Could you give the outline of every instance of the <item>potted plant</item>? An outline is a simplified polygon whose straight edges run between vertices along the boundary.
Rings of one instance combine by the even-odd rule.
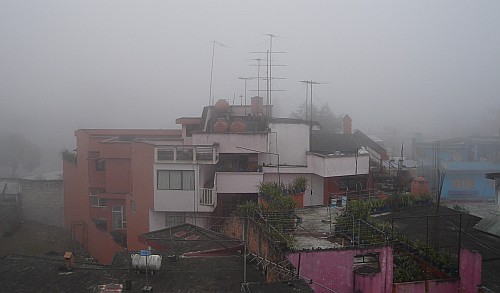
[[[307,178],[303,176],[298,176],[300,177],[295,178],[291,184],[290,190],[291,189],[292,190],[293,198],[293,199],[296,203],[296,205],[299,209],[303,207],[303,198],[306,188],[307,188],[308,180]]]

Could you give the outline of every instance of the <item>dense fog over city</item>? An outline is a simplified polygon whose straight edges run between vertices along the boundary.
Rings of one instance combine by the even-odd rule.
[[[74,130],[81,128],[174,128],[177,117],[199,116],[209,100],[210,76],[213,56],[212,96],[215,100],[226,99],[235,104],[241,103],[245,84],[239,77],[257,77],[257,58],[264,59],[260,75],[265,75],[265,54],[252,53],[269,51],[272,33],[273,65],[273,78],[272,89],[281,90],[272,93],[275,116],[287,117],[305,101],[306,89],[302,79],[322,83],[314,86],[313,103],[318,106],[328,104],[335,115],[348,114],[353,120],[353,126],[368,134],[392,133],[407,136],[417,132],[435,138],[475,134],[493,135],[488,126],[500,122],[500,2],[495,1],[140,1],[23,1],[5,0],[0,2],[0,134],[19,133],[42,150],[39,172],[61,169],[59,150],[75,148]],[[256,95],[257,82],[249,79],[247,97]]]

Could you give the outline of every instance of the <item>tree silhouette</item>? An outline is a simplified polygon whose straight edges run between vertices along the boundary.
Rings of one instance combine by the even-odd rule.
[[[330,133],[339,133],[342,128],[342,117],[335,115],[327,104],[324,104],[319,108],[313,105],[312,114],[312,120],[320,123],[321,127],[321,132]],[[310,108],[307,108],[307,114],[306,111],[306,104],[302,103],[297,109],[297,110],[291,113],[290,116],[292,118],[310,120]]]
[[[6,134],[0,135],[0,165],[9,166],[11,170],[11,177],[17,177],[17,173],[20,167],[24,170],[30,172],[40,165],[40,156],[41,152],[39,147],[31,142],[21,135],[13,133],[8,133]]]

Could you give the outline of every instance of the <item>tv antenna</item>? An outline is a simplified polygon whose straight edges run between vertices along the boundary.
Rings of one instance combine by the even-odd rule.
[[[247,114],[247,106],[247,80],[249,80],[254,79],[251,77],[240,77],[237,79],[244,80],[244,105],[245,105],[244,109],[245,117]]]
[[[272,79],[285,79],[283,78],[277,78],[272,76],[272,70],[273,66],[285,66],[283,65],[273,64],[272,53],[287,53],[285,52],[274,52],[272,48],[273,42],[273,38],[282,38],[278,36],[273,34],[263,34],[269,37],[269,49],[264,52],[250,52],[253,53],[262,54],[266,54],[266,78],[265,76],[266,84],[266,101],[267,105],[272,105],[272,91],[283,91],[281,90],[272,90]],[[258,90],[259,97],[260,95],[260,87]],[[260,73],[258,78],[260,80]],[[267,113],[269,116],[269,112]],[[269,111],[269,107],[268,110]]]
[[[307,97],[307,87],[309,87],[310,91],[310,113],[309,118],[310,122],[309,129],[310,142],[311,144],[312,130],[313,110],[313,85],[326,84],[324,83],[318,82],[311,80],[303,80],[299,82],[306,84],[306,99]],[[306,101],[306,108],[307,106],[307,99]]]
[[[212,53],[211,62],[210,81],[209,98],[209,102],[208,104],[209,106],[213,104],[212,90],[213,74],[214,62],[215,50],[215,46],[216,44],[221,47],[229,48],[231,48],[221,43],[214,40],[211,41],[212,45]]]

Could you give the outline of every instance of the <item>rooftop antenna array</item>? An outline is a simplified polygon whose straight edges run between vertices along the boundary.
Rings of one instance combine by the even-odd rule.
[[[285,52],[281,52],[273,51],[272,48],[273,42],[273,38],[283,38],[273,34],[263,34],[269,37],[269,50],[257,52],[250,52],[256,54],[266,54],[266,77],[261,79],[266,80],[266,102],[267,106],[272,105],[272,91],[285,91],[283,90],[272,90],[272,79],[284,79],[286,78],[274,77],[272,75],[272,70],[273,66],[284,66],[286,65],[273,64],[272,53],[287,53]],[[257,88],[258,96],[260,96],[260,69],[262,58],[257,58],[257,65],[252,65],[258,67],[257,73],[258,90]],[[266,106],[267,115],[269,115],[270,108]]]
[[[310,137],[309,141],[311,141],[312,133],[313,110],[313,85],[325,84],[326,83],[322,83],[311,80],[303,80],[299,82],[306,84],[306,100],[307,98],[307,89],[309,86],[310,90],[310,106],[309,113],[310,111],[309,118],[310,123],[309,128],[309,135]],[[307,99],[306,101],[306,113],[307,111]]]
[[[212,51],[211,64],[210,79],[209,98],[209,102],[208,104],[209,106],[214,104],[214,100],[212,94],[213,73],[214,65],[215,47],[215,45],[217,45],[221,47],[229,48],[229,47],[221,43],[214,40],[211,41],[212,45]]]

